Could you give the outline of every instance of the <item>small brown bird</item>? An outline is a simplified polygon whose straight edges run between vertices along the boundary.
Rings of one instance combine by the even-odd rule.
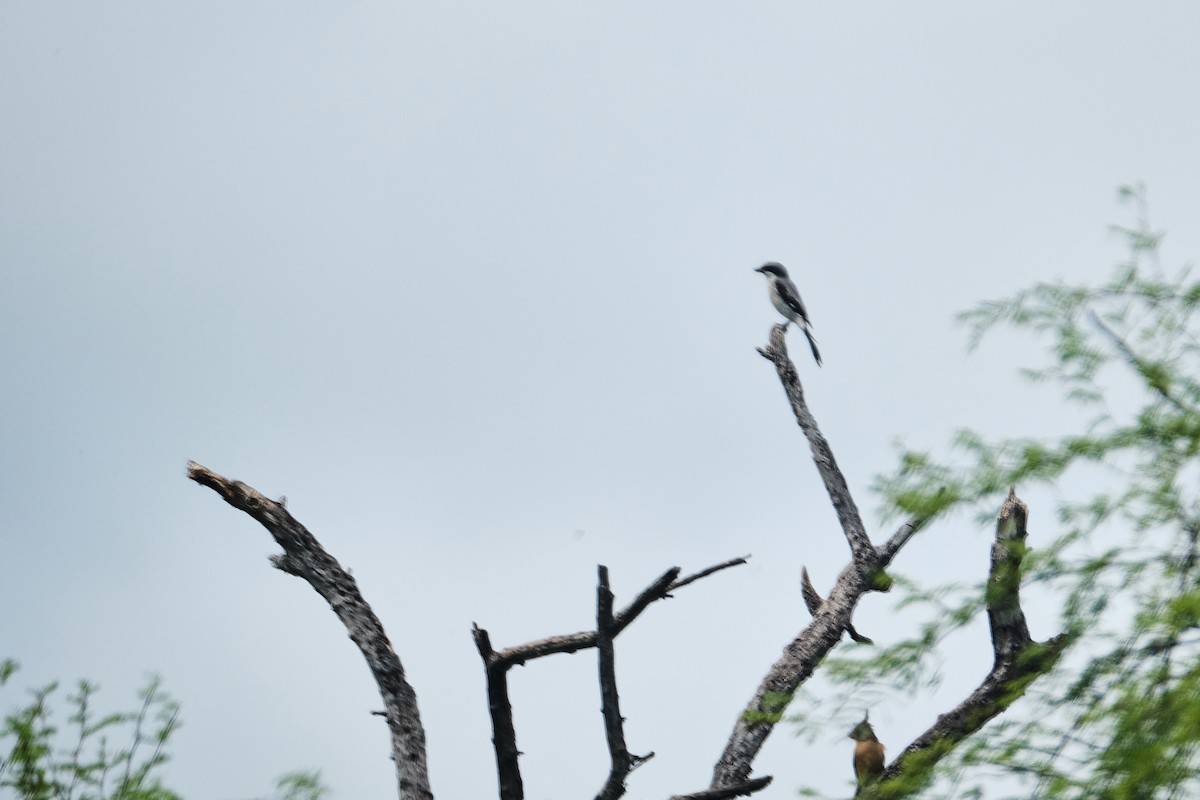
[[[885,768],[884,746],[880,743],[868,721],[868,714],[865,714],[862,722],[858,723],[850,733],[848,737],[856,741],[853,763],[857,783],[856,798],[864,787],[878,780]]]

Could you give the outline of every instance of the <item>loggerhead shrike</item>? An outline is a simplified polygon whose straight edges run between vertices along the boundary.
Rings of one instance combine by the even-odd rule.
[[[820,366],[822,362],[815,340],[811,332],[811,325],[806,310],[795,285],[789,277],[786,269],[778,262],[767,262],[755,270],[765,276],[768,282],[770,300],[776,309],[791,322],[795,322],[805,334],[816,363]]]

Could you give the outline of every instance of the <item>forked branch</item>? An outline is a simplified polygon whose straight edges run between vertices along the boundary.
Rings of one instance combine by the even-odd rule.
[[[814,616],[818,614],[823,603],[824,599],[816,590],[812,583],[806,568],[802,566],[801,589],[809,613]],[[847,623],[846,631],[853,641],[863,644],[873,645],[873,640],[858,633],[852,624]]]
[[[719,571],[747,563],[748,555],[723,562],[682,578],[677,578],[682,569],[676,566],[668,570],[644,590],[626,607],[614,615],[614,635],[619,634],[630,624],[653,602],[671,597],[672,592]],[[495,654],[495,660],[509,666],[525,663],[530,660],[558,653],[570,653],[597,646],[596,631],[585,631],[572,634],[549,637],[504,649]]]
[[[671,597],[670,592],[715,573],[747,562],[748,556],[726,561],[680,579],[681,568],[673,567],[662,574],[621,611],[613,615],[611,608],[611,592],[607,592],[608,604],[606,620],[611,616],[611,623],[602,634],[600,630],[604,608],[598,605],[598,630],[551,637],[497,651],[493,650],[488,632],[477,625],[473,625],[473,635],[485,669],[501,800],[523,800],[523,783],[518,760],[520,752],[517,746],[507,685],[507,673],[515,665],[557,653],[569,653],[600,646],[605,638],[609,643],[655,601]],[[606,729],[614,767],[600,797],[617,797],[621,794],[604,795],[616,785],[624,792],[624,779],[631,770],[650,757],[631,756],[624,748],[623,732],[615,751],[612,725],[619,717],[619,707],[615,700],[615,678],[612,679],[613,703],[605,706]],[[602,694],[605,690],[606,658],[611,658],[611,649],[607,657],[602,652],[600,664]],[[602,565],[601,582],[597,597],[604,599],[608,572]],[[628,768],[617,769],[622,753],[630,760]],[[608,709],[616,715],[610,718]]]
[[[1009,708],[1025,691],[1030,683],[1053,668],[1070,642],[1068,634],[1060,634],[1042,643],[1032,641],[1020,602],[1019,589],[1022,563],[1026,548],[1028,508],[1011,489],[998,516],[986,594],[986,603],[994,656],[993,667],[977,688],[950,712],[938,716],[936,722],[916,739],[886,768],[881,783],[863,794],[863,798],[880,797],[897,798],[916,793],[932,779],[932,768],[960,742],[981,729],[988,722]]]
[[[754,760],[798,687],[810,676],[827,653],[839,642],[843,631],[851,630],[853,609],[866,592],[883,587],[882,571],[921,525],[922,519],[909,520],[890,538],[885,549],[877,550],[869,539],[855,503],[829,445],[807,405],[796,367],[788,357],[784,325],[773,326],[769,345],[758,352],[773,363],[798,424],[804,434],[851,551],[852,561],[843,569],[828,597],[822,600],[815,590],[805,595],[814,619],[785,648],[783,654],[770,668],[736,723],[724,750],[714,768],[710,790],[719,790],[743,784],[748,780]]]

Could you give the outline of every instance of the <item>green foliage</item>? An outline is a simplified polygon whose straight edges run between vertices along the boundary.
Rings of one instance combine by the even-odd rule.
[[[756,711],[747,710],[743,715],[743,719],[748,725],[760,722],[776,723],[782,719],[785,710],[793,698],[792,694],[772,692],[766,692],[763,696],[760,709]]]
[[[872,590],[885,593],[890,592],[894,584],[894,579],[883,570],[875,570],[871,576],[870,583]]]
[[[156,772],[169,760],[166,745],[180,726],[179,707],[162,689],[161,678],[151,677],[138,695],[141,704],[136,710],[97,716],[92,702],[99,687],[83,679],[65,701],[71,712],[66,729],[61,731],[54,721],[50,701],[59,689],[56,682],[30,692],[30,702],[6,715],[0,735],[0,797],[12,797],[18,800],[179,800],[179,795],[163,786]],[[321,782],[319,771],[297,771],[278,778],[274,800],[325,800],[331,790]],[[0,660],[0,687],[19,669],[16,660]],[[113,741],[126,743],[124,747],[113,745]]]
[[[1200,502],[1200,286],[1185,269],[1169,276],[1158,263],[1163,234],[1150,229],[1142,188],[1125,187],[1120,197],[1136,206],[1137,221],[1130,227],[1113,227],[1129,251],[1109,280],[1095,287],[1043,282],[1003,300],[989,301],[961,315],[973,347],[1002,325],[1031,333],[1048,348],[1049,360],[1023,376],[1060,391],[1065,405],[1078,409],[1080,425],[1056,437],[991,440],[969,429],[953,436],[949,459],[918,451],[902,451],[896,473],[876,480],[888,515],[938,517],[964,508],[992,524],[1007,488],[1050,487],[1060,500],[1052,521],[1039,526],[1023,564],[1021,582],[1058,602],[1061,629],[1073,634],[1074,648],[1050,675],[1012,690],[1027,697],[954,751],[936,768],[937,780],[915,763],[895,796],[998,797],[1150,799],[1200,796],[1200,572],[1197,568]],[[914,637],[877,649],[855,648],[849,657],[827,658],[823,672],[840,684],[847,699],[895,690],[915,693],[936,679],[939,647],[945,639],[981,613],[987,587],[954,585],[919,588],[895,575],[901,609],[925,608],[929,620]]]
[[[161,680],[155,676],[138,695],[141,703],[136,711],[97,716],[92,701],[98,687],[84,680],[65,699],[71,711],[63,737],[70,743],[64,748],[58,746],[60,730],[54,721],[50,701],[59,688],[56,682],[30,692],[32,701],[6,715],[0,734],[0,763],[0,789],[11,789],[20,800],[178,800],[178,795],[164,787],[154,771],[169,760],[165,747],[179,725],[178,706],[161,688]],[[5,684],[18,667],[12,659],[0,663],[0,685]],[[124,746],[112,745],[111,740],[127,742]]]
[[[308,771],[306,772],[294,772],[286,774],[278,779],[276,784],[278,800],[322,800],[330,794],[330,790],[320,781],[320,771]]]

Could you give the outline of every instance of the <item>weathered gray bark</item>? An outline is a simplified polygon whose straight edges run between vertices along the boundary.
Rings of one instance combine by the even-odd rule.
[[[797,688],[805,681],[846,631],[857,641],[871,643],[852,628],[851,618],[858,601],[870,590],[886,591],[890,583],[882,573],[925,521],[916,517],[905,522],[878,548],[872,545],[832,452],[807,406],[795,366],[788,357],[783,325],[773,327],[769,346],[758,352],[774,364],[799,426],[808,440],[812,454],[851,550],[851,562],[843,569],[828,597],[823,599],[813,586],[805,569],[802,574],[802,595],[814,619],[785,649],[783,655],[768,671],[744,712],[739,716],[729,740],[714,769],[711,790],[742,785],[749,776],[753,761]],[[1051,669],[1069,642],[1064,634],[1041,644],[1031,641],[1019,600],[1020,566],[1024,551],[1027,509],[1011,492],[1000,513],[992,558],[987,605],[994,650],[994,667],[975,692],[951,712],[939,716],[935,725],[915,740],[886,770],[883,781],[872,788],[870,796],[902,797],[919,790],[934,764],[957,744],[1007,708],[1020,695],[1029,680]],[[920,772],[912,768],[901,782],[906,767],[920,765]]]
[[[828,597],[824,599],[814,613],[812,622],[786,646],[782,656],[771,666],[744,710],[738,717],[726,746],[714,768],[710,789],[717,790],[747,782],[755,759],[795,691],[813,672],[824,657],[840,641],[843,631],[850,631],[853,611],[862,596],[876,587],[877,578],[921,524],[920,520],[909,520],[895,532],[885,547],[877,549],[871,542],[854,501],[829,445],[808,408],[795,366],[788,355],[783,324],[772,327],[769,346],[758,351],[774,365],[798,424],[809,443],[814,462],[823,481],[851,551],[851,561],[842,571]]]
[[[801,578],[801,593],[810,615],[816,616],[825,600],[816,590],[811,581],[806,567],[802,567]],[[874,644],[873,640],[859,633],[851,623],[847,623],[846,631],[853,641],[863,644]]]
[[[808,408],[796,368],[788,356],[784,325],[777,325],[772,328],[769,347],[758,350],[760,354],[774,364],[797,422],[808,441],[814,462],[823,481],[840,524],[850,547],[854,563],[869,564],[875,561],[877,555],[863,524],[859,512],[829,445]]]
[[[788,358],[783,325],[773,327],[769,346],[759,352],[775,366],[798,425],[804,433],[850,549],[851,558],[826,598],[818,594],[804,569],[802,591],[813,620],[791,642],[767,672],[745,710],[739,716],[707,789],[671,800],[718,800],[751,794],[768,786],[772,777],[749,778],[753,762],[793,694],[847,631],[858,642],[870,643],[850,622],[857,603],[868,591],[887,591],[886,567],[923,524],[917,517],[904,523],[879,548],[872,544],[833,453],[807,406],[794,364]],[[329,603],[364,656],[379,687],[392,740],[400,800],[432,800],[427,773],[424,736],[414,692],[382,626],[361,595],[353,578],[280,503],[270,500],[252,488],[189,461],[188,477],[217,491],[228,503],[254,517],[272,534],[284,552],[271,558],[277,568],[305,579]],[[1068,643],[1063,634],[1041,644],[1031,641],[1019,599],[1020,570],[1026,534],[1027,508],[1011,492],[1000,514],[992,557],[987,605],[995,658],[993,669],[974,693],[910,744],[865,797],[886,791],[889,798],[915,793],[928,778],[929,767],[960,741],[975,732],[1014,701],[1028,681],[1053,667]],[[739,557],[681,579],[679,567],[668,570],[615,615],[605,567],[599,567],[596,630],[548,638],[496,651],[486,631],[474,625],[473,635],[485,668],[501,800],[523,800],[524,793],[506,674],[515,665],[549,655],[597,647],[602,706],[612,767],[597,800],[618,800],[629,772],[648,757],[633,756],[626,748],[615,679],[614,638],[655,601],[700,578],[746,561]]]
[[[228,479],[194,462],[188,462],[188,478],[219,493],[229,504],[253,517],[271,533],[284,552],[270,559],[279,570],[305,579],[328,603],[362,653],[379,688],[391,737],[400,800],[432,800],[426,762],[425,733],[420,718],[415,692],[406,679],[403,667],[378,619],[361,595],[354,579],[286,509],[283,504],[272,500],[242,482]]]

